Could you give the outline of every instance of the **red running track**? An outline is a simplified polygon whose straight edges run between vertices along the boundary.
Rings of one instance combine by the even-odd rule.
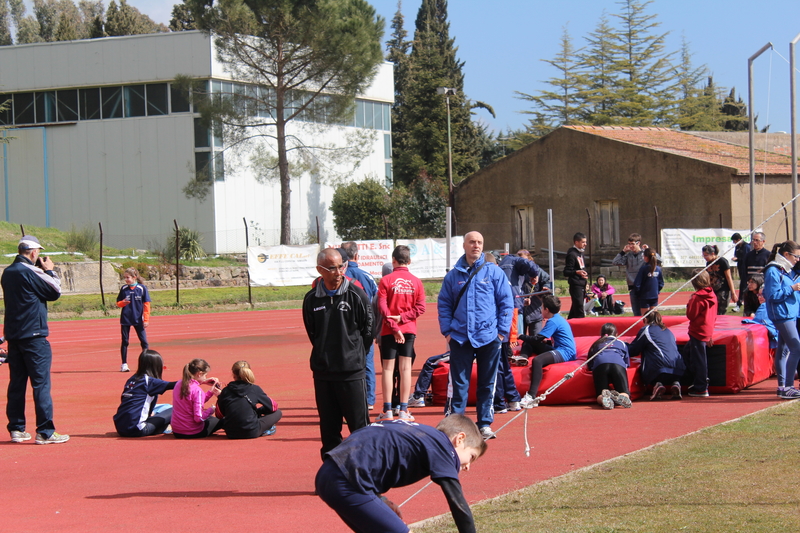
[[[243,358],[252,364],[258,383],[278,402],[285,415],[275,436],[243,441],[217,436],[195,441],[179,441],[168,435],[126,440],[116,436],[112,421],[127,374],[119,374],[119,327],[116,319],[52,322],[50,339],[54,348],[53,391],[57,431],[72,435],[68,444],[43,446],[0,441],[0,464],[2,468],[0,507],[3,523],[17,531],[131,532],[146,529],[167,532],[249,530],[334,533],[348,531],[335,514],[313,495],[313,479],[320,463],[318,430],[308,358],[310,347],[298,309],[154,317],[147,332],[152,346],[166,358],[165,380],[178,380],[182,366],[194,357],[203,357],[213,366],[210,374],[228,382],[231,363]],[[776,404],[772,380],[735,395],[659,403],[635,402],[633,409],[606,411],[584,405],[543,407],[530,411],[529,434],[532,451],[530,459],[524,456],[522,416],[502,431],[486,453],[461,480],[471,504]],[[447,505],[436,484],[403,507],[408,524],[447,512]],[[442,352],[445,344],[438,332],[435,304],[419,322],[417,370],[427,356]],[[440,406],[413,410],[419,422],[435,425],[442,416]],[[388,497],[400,503],[425,483],[391,491]],[[27,411],[29,431],[33,431],[34,415],[30,399]],[[511,413],[497,416],[495,430],[515,415]],[[0,387],[5,388],[8,377],[5,365],[0,368]]]

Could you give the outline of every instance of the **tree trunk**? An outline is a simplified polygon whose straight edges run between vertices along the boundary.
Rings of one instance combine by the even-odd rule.
[[[291,193],[289,167],[286,146],[285,93],[282,66],[282,50],[279,49],[278,69],[276,77],[276,104],[275,109],[276,117],[276,135],[277,139],[279,176],[281,189],[281,210],[280,245],[291,245]]]

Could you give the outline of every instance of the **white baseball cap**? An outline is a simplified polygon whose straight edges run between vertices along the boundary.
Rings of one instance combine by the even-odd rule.
[[[40,249],[44,250],[43,246],[40,243],[38,239],[34,236],[27,235],[23,236],[19,242],[19,245],[23,245],[25,250]]]

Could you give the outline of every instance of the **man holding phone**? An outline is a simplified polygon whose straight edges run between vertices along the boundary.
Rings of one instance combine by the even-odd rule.
[[[636,298],[636,294],[634,290],[634,283],[639,270],[641,266],[644,262],[643,257],[644,250],[649,247],[645,244],[641,244],[641,235],[637,233],[632,233],[622,251],[613,259],[612,264],[626,267],[626,277],[631,305],[634,316],[641,316],[641,312],[639,304]],[[660,259],[657,253],[655,258]]]
[[[47,337],[49,332],[47,324],[47,302],[57,300],[61,294],[60,282],[51,259],[39,255],[43,248],[36,237],[26,235],[18,243],[18,254],[13,263],[4,270],[0,278],[5,302],[4,334],[8,344],[7,363],[9,367],[9,380],[6,411],[9,422],[7,426],[12,442],[23,442],[33,438],[26,431],[25,406],[27,382],[31,381],[36,415],[36,444],[64,443],[70,436],[57,433],[53,422],[53,406],[50,391],[50,372],[52,353]]]

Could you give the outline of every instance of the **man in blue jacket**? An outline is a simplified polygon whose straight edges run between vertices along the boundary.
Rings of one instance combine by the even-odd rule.
[[[5,269],[0,280],[5,302],[4,335],[8,342],[7,362],[9,367],[9,380],[6,411],[9,422],[7,428],[10,433],[12,442],[23,442],[31,439],[31,435],[26,432],[25,405],[27,382],[31,381],[36,415],[36,444],[64,443],[70,436],[57,433],[53,422],[53,406],[50,392],[51,384],[50,373],[52,353],[47,337],[49,332],[47,322],[47,302],[57,300],[61,293],[60,280],[53,270],[54,266],[50,258],[38,256],[43,248],[35,236],[23,236],[18,245],[18,254],[13,263]]]
[[[495,438],[490,426],[494,419],[493,399],[501,345],[506,339],[510,331],[512,312],[514,306],[510,285],[502,270],[486,263],[483,251],[483,236],[477,232],[469,232],[464,237],[464,254],[444,278],[438,300],[438,310],[440,330],[450,346],[450,388],[453,394],[446,413],[465,413],[473,361],[477,361],[477,424],[484,438]]]
[[[359,268],[358,263],[359,256],[357,242],[350,241],[342,244],[342,249],[344,249],[348,257],[347,266],[347,276],[360,282],[371,303],[375,300],[378,288],[372,276],[367,272]],[[376,382],[374,366],[374,343],[371,343],[368,351],[366,355],[366,386],[367,402],[369,406],[374,406],[376,399]]]

